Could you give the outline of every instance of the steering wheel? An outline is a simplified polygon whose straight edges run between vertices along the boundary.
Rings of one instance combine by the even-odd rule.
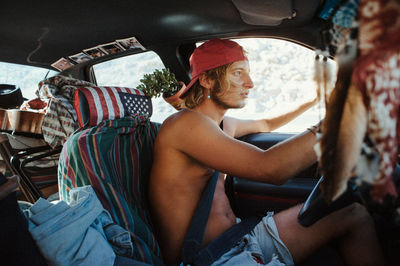
[[[337,210],[345,207],[349,205],[354,202],[358,201],[359,199],[356,192],[356,186],[353,182],[349,181],[347,186],[347,190],[338,198],[336,200],[329,204],[325,201],[320,190],[319,186],[322,181],[324,177],[322,176],[317,183],[308,197],[300,211],[298,215],[298,221],[302,226],[306,227],[310,226],[322,218],[333,212]]]

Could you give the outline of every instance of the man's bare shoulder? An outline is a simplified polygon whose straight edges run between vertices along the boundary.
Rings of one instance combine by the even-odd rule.
[[[163,123],[161,128],[160,133],[165,134],[167,133],[175,135],[180,132],[184,133],[196,127],[197,128],[207,124],[212,124],[211,119],[197,112],[189,110],[183,110],[174,114],[173,114],[166,119]]]
[[[211,139],[216,140],[216,136],[223,134],[224,135],[218,125],[208,117],[195,111],[187,110],[183,110],[172,115],[165,120],[160,130],[156,140],[158,147],[171,148],[185,152],[189,152],[206,140],[210,139],[210,136],[215,136]]]

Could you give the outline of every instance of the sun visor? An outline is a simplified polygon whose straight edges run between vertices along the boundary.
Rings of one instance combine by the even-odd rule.
[[[293,8],[293,0],[254,0],[250,1],[246,0],[231,0],[236,7],[240,13],[242,20],[246,23],[252,25],[275,26],[280,25],[283,19],[288,19],[292,18],[295,14]]]

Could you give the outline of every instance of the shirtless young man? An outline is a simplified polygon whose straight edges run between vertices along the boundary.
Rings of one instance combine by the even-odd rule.
[[[316,140],[314,134],[308,131],[265,151],[234,138],[264,130],[259,121],[246,121],[231,119],[224,124],[224,132],[219,126],[228,108],[240,108],[244,106],[250,89],[253,88],[248,61],[241,46],[233,41],[214,39],[196,48],[191,58],[192,80],[185,95],[185,103],[188,108],[172,115],[163,124],[156,139],[154,159],[150,180],[149,197],[157,235],[166,263],[178,263],[181,259],[181,250],[183,241],[199,200],[214,170],[249,179],[274,184],[282,184],[298,172],[312,165],[317,160],[313,148]],[[265,263],[278,260],[287,265],[300,262],[330,240],[338,239],[342,256],[348,265],[381,265],[383,260],[371,218],[362,206],[354,204],[322,219],[309,228],[305,228],[296,223],[300,205],[273,215],[267,215],[246,238],[216,261],[214,265],[244,265],[261,260]],[[230,206],[224,190],[224,175],[220,173],[202,245],[207,245],[236,223],[236,218]]]

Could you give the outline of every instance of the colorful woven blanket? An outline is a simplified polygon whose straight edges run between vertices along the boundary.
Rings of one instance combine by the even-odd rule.
[[[131,232],[133,243],[135,247],[134,258],[144,262],[157,265],[162,263],[159,246],[152,232],[152,228],[148,211],[147,195],[146,195],[149,176],[152,162],[154,141],[161,124],[150,122],[144,115],[103,121],[97,126],[83,130],[71,136],[64,145],[63,150],[60,156],[58,175],[61,199],[68,201],[71,188],[87,185],[92,186],[104,208],[109,211],[115,222]]]

